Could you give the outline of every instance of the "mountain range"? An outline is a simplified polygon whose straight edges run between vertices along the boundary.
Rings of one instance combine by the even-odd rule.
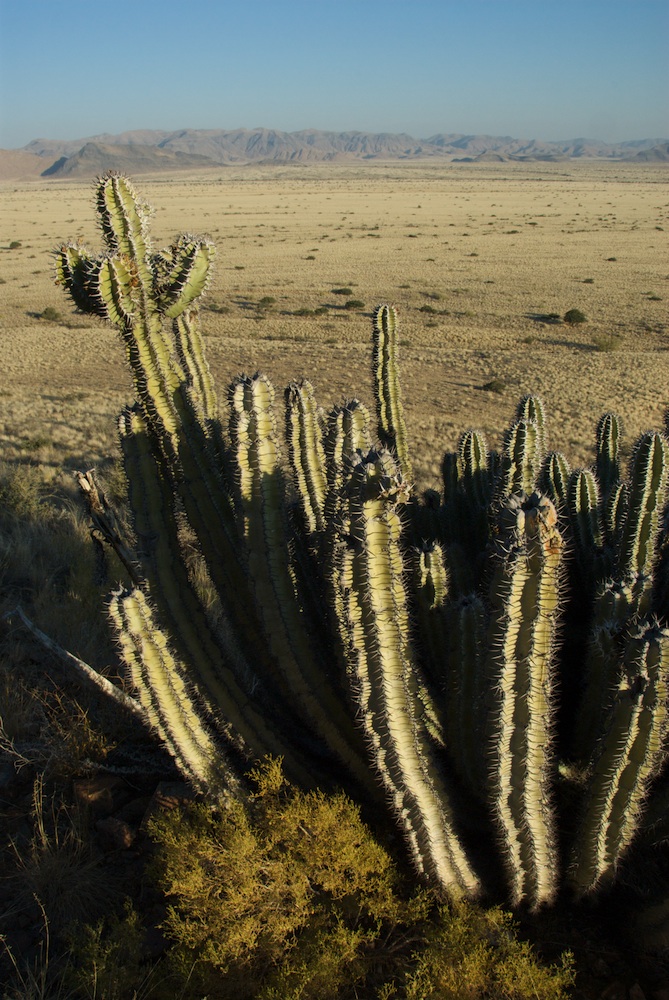
[[[655,138],[612,143],[582,138],[562,141],[526,140],[507,136],[467,135],[456,133],[440,133],[425,139],[416,139],[406,133],[334,132],[309,129],[290,133],[271,129],[257,128],[229,130],[182,129],[174,131],[140,130],[67,141],[35,139],[19,150],[0,150],[0,180],[21,177],[82,178],[95,176],[112,167],[131,174],[219,167],[223,165],[255,163],[327,162],[365,160],[406,160],[430,158],[456,162],[556,161],[578,158],[623,160],[641,162],[669,162],[669,140]]]

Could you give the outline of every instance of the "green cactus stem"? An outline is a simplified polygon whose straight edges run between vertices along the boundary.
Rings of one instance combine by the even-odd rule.
[[[622,434],[622,428],[620,418],[610,412],[603,415],[598,422],[596,436],[596,471],[602,495],[606,499],[613,488],[620,479],[619,451]]]
[[[540,488],[549,498],[559,511],[566,507],[568,494],[568,485],[571,474],[569,463],[563,454],[559,452],[551,452],[546,457],[543,464],[539,479]]]
[[[602,524],[602,508],[599,484],[593,472],[587,468],[573,471],[569,480],[567,498],[568,509],[571,532],[576,544],[576,550],[584,575],[595,585],[610,572],[610,561],[604,547],[605,542]]]
[[[554,712],[553,661],[559,602],[559,580],[562,545],[555,508],[545,496],[535,493],[510,497],[500,512],[500,527],[489,597],[491,618],[488,639],[488,681],[493,701],[490,710],[490,741],[492,798],[497,818],[513,904],[528,903],[533,909],[552,900],[556,889],[557,860],[550,786],[554,768],[552,756],[552,720]]]
[[[214,422],[219,420],[218,400],[210,369],[204,355],[202,338],[199,330],[198,315],[196,309],[188,309],[179,314],[173,321],[174,340],[177,353],[188,382],[190,399],[195,409],[199,411],[204,426],[210,434],[214,433]],[[217,442],[221,454],[223,449],[220,441]]]
[[[621,859],[638,829],[649,784],[667,758],[669,662],[669,632],[651,622],[643,625],[628,641],[624,655],[624,667],[615,701],[610,709],[608,722],[589,784],[584,815],[574,842],[571,877],[574,890],[578,896],[593,892],[602,882],[611,880]]]
[[[248,693],[258,687],[258,680],[243,649],[227,622],[214,630],[195,588],[185,560],[169,483],[161,476],[150,448],[150,443],[141,414],[136,410],[126,409],[118,422],[129,488],[129,496],[147,589],[158,601],[162,631],[181,660],[190,665],[191,679],[196,682],[201,695],[200,702],[215,729],[223,725],[222,733],[247,760],[268,754],[284,757],[287,772],[298,774],[303,782],[307,774],[274,729],[268,726],[265,718]],[[262,661],[254,659],[254,668],[259,669]],[[277,700],[277,691],[270,700]]]
[[[535,490],[540,472],[543,455],[541,448],[542,434],[534,421],[519,421],[511,426],[505,437],[505,445],[495,491],[497,502],[503,503],[505,498],[513,494],[530,494]]]
[[[538,448],[539,454],[542,458],[547,451],[548,442],[547,429],[547,421],[545,407],[543,401],[538,397],[531,395],[525,395],[519,402],[516,412],[515,419],[516,423],[535,423],[538,433]]]
[[[152,610],[141,591],[135,589],[129,592],[119,591],[111,597],[109,613],[121,642],[121,651],[149,723],[156,730],[183,772],[199,787],[219,796],[237,788],[238,782],[232,768],[228,766],[221,746],[203,723],[199,707],[192,695],[186,668],[174,658],[156,621]]]
[[[571,756],[583,766],[588,765],[603,731],[604,721],[615,697],[619,682],[622,655],[621,638],[626,627],[633,618],[634,596],[629,583],[609,579],[600,583],[595,596],[592,625],[587,643],[580,696],[572,724],[571,745]]]
[[[409,619],[400,541],[401,525],[398,509],[406,500],[406,487],[389,452],[381,451],[360,458],[352,469],[346,488],[347,534],[339,546],[340,570],[345,610],[342,635],[362,723],[372,757],[410,845],[417,867],[436,885],[454,895],[475,894],[480,886],[456,834],[448,796],[433,758],[424,714],[424,704],[416,688],[418,673],[409,639]]]
[[[319,414],[313,387],[307,380],[298,383],[292,382],[285,391],[286,407],[286,435],[291,466],[306,530],[311,535],[325,530],[324,508],[327,493],[326,460],[321,433]]]
[[[284,498],[285,486],[279,462],[279,450],[273,413],[274,389],[264,376],[257,374],[253,377],[239,376],[228,390],[231,413],[230,432],[238,470],[237,495],[238,514],[247,548],[247,569],[266,637],[280,674],[277,682],[296,703],[314,731],[349,769],[363,787],[370,785],[370,776],[358,747],[357,735],[340,697],[329,681],[319,645],[319,636],[311,632],[302,612],[290,559]]]
[[[462,782],[477,799],[485,800],[488,793],[487,758],[485,749],[481,744],[481,734],[485,731],[486,697],[485,647],[486,613],[484,603],[477,594],[469,594],[450,604],[447,610],[446,623],[448,642],[446,683],[445,687],[447,744],[450,758]]]
[[[398,361],[398,320],[395,308],[389,305],[382,305],[377,308],[374,315],[373,330],[373,380],[377,411],[379,437],[383,445],[393,453],[407,482],[412,480],[412,468],[402,401]]]
[[[662,515],[666,501],[667,483],[667,473],[669,465],[669,447],[665,438],[659,433],[644,434],[635,447],[631,463],[627,514],[621,532],[618,562],[618,569],[621,577],[635,577],[637,586],[640,613],[646,612],[641,603],[650,587]]]

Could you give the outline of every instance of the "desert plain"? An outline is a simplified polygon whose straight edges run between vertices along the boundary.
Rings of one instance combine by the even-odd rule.
[[[669,173],[666,164],[589,161],[478,163],[391,162],[223,167],[191,174],[141,176],[134,184],[153,209],[152,234],[155,247],[167,245],[182,231],[208,235],[218,247],[215,273],[200,310],[207,354],[225,410],[225,388],[235,374],[262,370],[275,383],[278,409],[283,388],[292,379],[309,378],[324,409],[354,395],[372,407],[370,333],[373,307],[387,301],[399,308],[404,399],[418,488],[439,487],[441,457],[469,426],[485,431],[491,446],[498,448],[520,397],[530,392],[543,398],[549,418],[549,447],[563,451],[574,466],[593,461],[596,420],[609,409],[623,417],[627,453],[641,431],[662,426],[669,403]],[[116,454],[115,417],[133,396],[119,335],[103,323],[77,313],[54,281],[53,250],[65,240],[99,248],[92,182],[29,180],[2,183],[0,255],[0,459],[36,462],[60,476]],[[581,310],[588,322],[571,326],[560,320],[571,309]]]

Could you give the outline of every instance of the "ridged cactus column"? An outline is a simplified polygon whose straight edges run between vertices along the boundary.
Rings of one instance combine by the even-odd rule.
[[[448,796],[431,751],[425,705],[411,644],[403,561],[400,546],[401,523],[398,508],[406,499],[406,488],[389,451],[373,452],[358,459],[345,486],[346,536],[341,538],[338,549],[345,618],[341,621],[343,645],[348,655],[351,681],[371,754],[410,845],[416,865],[434,883],[453,895],[475,894],[480,886],[456,832]]]
[[[610,709],[599,754],[594,764],[583,817],[575,839],[572,863],[572,881],[577,894],[591,893],[603,881],[611,879],[621,858],[639,827],[649,784],[667,758],[669,727],[669,631],[651,623],[630,638],[625,649],[623,670],[616,698]]]
[[[393,306],[384,305],[377,308],[374,316],[373,333],[373,364],[374,386],[377,409],[379,436],[382,443],[393,453],[406,480],[410,483],[412,476],[412,469],[401,392],[398,359],[398,343],[399,327],[397,313]]]
[[[559,577],[562,548],[555,508],[547,498],[537,493],[510,497],[500,513],[497,549],[489,598],[491,621],[488,639],[488,683],[491,694],[489,753],[491,760],[492,799],[499,826],[501,844],[514,906],[524,902],[535,908],[553,898],[557,882],[557,864],[551,782],[554,770],[552,735],[554,708],[553,660],[559,602]]]

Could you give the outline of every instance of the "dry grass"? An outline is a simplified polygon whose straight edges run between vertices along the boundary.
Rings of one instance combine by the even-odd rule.
[[[221,393],[234,373],[262,369],[281,387],[292,377],[310,376],[323,406],[355,393],[369,402],[369,321],[359,310],[345,308],[345,298],[397,304],[404,325],[403,370],[410,431],[419,457],[415,465],[421,486],[436,485],[441,454],[469,425],[485,429],[496,444],[519,396],[529,390],[543,396],[551,416],[553,443],[577,463],[591,460],[595,420],[608,408],[623,415],[630,442],[642,429],[659,425],[669,400],[666,238],[662,230],[669,216],[665,166],[570,162],[557,164],[437,165],[431,163],[227,168],[219,174],[141,180],[141,192],[154,205],[153,233],[162,246],[180,231],[206,232],[218,243],[218,265],[203,317],[209,356]],[[54,284],[50,251],[58,241],[75,236],[94,247],[99,245],[89,184],[39,181],[0,187],[8,235],[0,251],[0,323],[4,333],[0,401],[0,446],[5,458],[37,461],[54,469],[90,464],[115,448],[114,416],[131,391],[116,333],[75,314]],[[584,311],[589,322],[575,328],[551,321],[573,307]],[[38,317],[49,306],[63,314],[61,323]],[[481,390],[495,378],[507,386],[501,394]],[[614,337],[616,351],[601,350]],[[333,294],[340,288],[351,288],[350,296]]]

